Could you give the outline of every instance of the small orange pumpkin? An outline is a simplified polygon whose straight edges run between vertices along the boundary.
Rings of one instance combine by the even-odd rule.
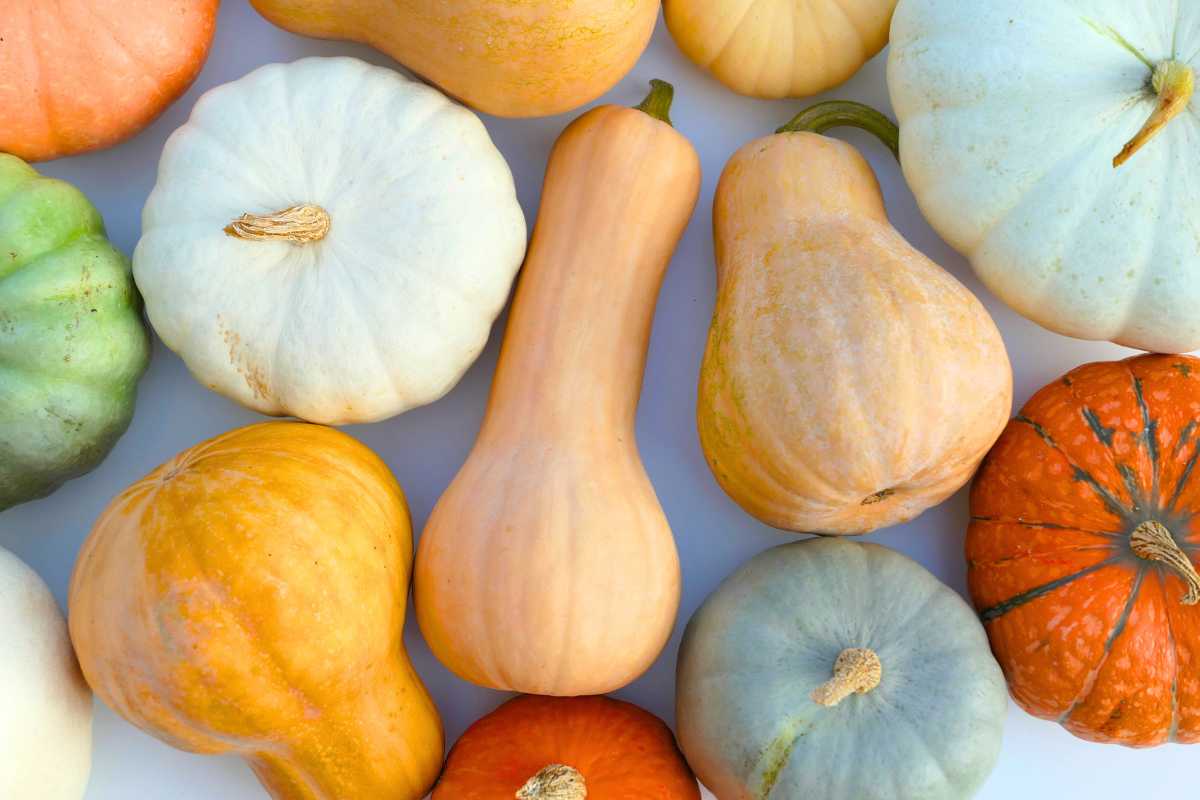
[[[432,794],[433,800],[668,800],[699,800],[698,783],[680,752],[669,728],[656,716],[632,704],[602,696],[563,698],[524,695],[514,698],[471,725],[452,749],[440,781]]]
[[[112,146],[141,131],[187,90],[204,65],[214,34],[220,0],[32,0],[4,0],[0,20],[0,149],[28,161],[43,161]]]
[[[1200,358],[1146,354],[1127,361],[1085,364],[1037,392],[1009,425],[984,462],[971,491],[972,520],[966,542],[970,591],[1015,699],[1033,715],[1059,722],[1077,736],[1094,741],[1145,747],[1166,742],[1200,742],[1200,531],[1195,521],[1200,498]]]

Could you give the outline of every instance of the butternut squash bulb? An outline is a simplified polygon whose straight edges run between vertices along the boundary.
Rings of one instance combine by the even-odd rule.
[[[632,68],[649,42],[660,8],[659,0],[523,0],[519,3],[478,0],[251,0],[251,4],[271,22],[302,35],[364,42],[384,52],[472,108],[503,117],[545,116],[570,111],[604,94]]]
[[[84,674],[98,696],[125,719],[172,745],[196,753],[236,753],[245,757],[271,796],[278,799],[355,798],[420,799],[432,785],[442,764],[443,742],[439,715],[405,653],[402,635],[413,545],[404,495],[384,463],[357,440],[331,429],[302,423],[265,423],[229,432],[185,451],[118,495],[99,518],[77,561],[70,588],[70,629]]]
[[[38,575],[13,554],[0,547],[0,675],[0,797],[15,800],[80,800],[84,795],[91,768],[92,730],[92,696],[78,669],[65,622],[53,595]]]
[[[484,346],[525,252],[526,230],[510,170],[477,116],[425,85],[353,58],[306,58],[287,65],[271,64],[203,95],[188,122],[172,135],[163,152],[156,185],[143,211],[143,233],[133,257],[133,271],[155,330],[202,384],[258,412],[329,424],[375,422],[440,398],[456,384]]]
[[[849,121],[867,124],[895,143],[895,125],[864,108],[839,104],[816,107],[775,135],[749,143],[730,158],[713,201],[718,294],[699,382],[698,425],[704,453],[719,483],[746,511],[778,529],[854,535],[910,520],[964,485],[1005,425],[1011,408],[1012,372],[999,332],[982,304],[952,276],[915,249],[889,224],[875,175],[852,146],[814,132]]]
[[[605,693],[632,681],[653,663],[673,629],[680,591],[679,565],[671,530],[638,454],[634,425],[656,297],[668,262],[694,208],[700,183],[699,159],[691,144],[664,121],[640,110],[607,105],[589,111],[566,128],[550,154],[536,229],[511,311],[483,425],[469,458],[433,510],[419,544],[414,587],[418,621],[433,653],[461,678],[489,687],[535,694],[568,696]],[[665,118],[666,85],[660,83],[642,107]]]
[[[810,96],[844,83],[888,43],[889,28],[896,0],[682,0],[662,0],[667,26],[681,50],[693,61],[734,91],[746,95],[769,99]]]
[[[113,146],[143,130],[190,87],[206,61],[215,31],[219,0],[5,0],[0,17],[0,149],[28,161],[49,160]]]

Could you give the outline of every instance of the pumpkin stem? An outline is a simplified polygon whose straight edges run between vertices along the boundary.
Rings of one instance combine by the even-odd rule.
[[[1166,527],[1159,522],[1151,520],[1139,524],[1131,536],[1131,546],[1134,553],[1139,557],[1147,560],[1159,562],[1172,569],[1184,582],[1188,589],[1181,602],[1186,605],[1195,605],[1200,603],[1200,574]]]
[[[528,780],[515,794],[516,800],[585,800],[588,794],[584,778],[578,770],[563,764],[551,764],[541,770]]]
[[[879,111],[860,103],[851,101],[826,101],[812,106],[802,111],[786,124],[775,130],[776,134],[803,132],[822,134],[836,127],[854,127],[868,132],[877,137],[899,161],[899,128],[893,121]]]
[[[832,678],[812,692],[810,696],[813,701],[825,707],[834,707],[853,693],[866,694],[878,686],[882,677],[882,665],[877,655],[873,650],[865,648],[849,648],[842,651],[835,661]]]
[[[1158,97],[1158,103],[1154,111],[1143,127],[1113,160],[1113,168],[1122,166],[1169,123],[1187,108],[1193,96],[1195,87],[1195,77],[1193,69],[1187,64],[1172,60],[1168,60],[1161,63],[1154,69],[1151,84]]]
[[[330,216],[322,207],[309,204],[293,206],[272,214],[259,215],[247,213],[236,219],[223,229],[231,237],[253,241],[284,240],[303,244],[322,240],[331,228]]]
[[[669,115],[674,95],[674,88],[670,83],[657,79],[650,80],[651,90],[644,100],[635,108],[669,125],[673,125]]]

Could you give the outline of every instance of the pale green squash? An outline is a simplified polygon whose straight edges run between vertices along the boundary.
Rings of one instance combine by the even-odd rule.
[[[0,510],[50,493],[65,481],[89,471],[101,461],[127,427],[133,413],[136,384],[148,364],[149,342],[127,259],[107,241],[101,217],[84,195],[67,183],[43,177],[18,158],[0,152]]]
[[[971,797],[991,771],[999,754],[1007,700],[1005,682],[976,616],[959,595],[909,558],[881,546],[833,539],[808,539],[762,552],[724,582],[691,619],[680,648],[677,681],[677,724],[680,745],[694,771],[720,800],[954,800]],[[841,678],[834,679],[835,664],[843,653]]]

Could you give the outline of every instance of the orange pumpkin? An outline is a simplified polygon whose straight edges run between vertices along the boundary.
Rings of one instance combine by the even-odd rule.
[[[0,149],[30,161],[48,160],[112,146],[138,133],[187,90],[203,66],[214,34],[219,0],[4,0],[0,20]]]
[[[510,700],[472,725],[453,747],[442,776],[432,795],[433,800],[656,800],[697,800],[700,796],[696,780],[680,752],[669,728],[656,716],[632,704],[600,696],[561,698],[523,695]]]
[[[255,425],[226,433],[185,451],[121,493],[101,515],[82,550],[71,581],[69,629],[84,675],[97,695],[123,717],[169,744],[196,753],[236,753],[245,757],[271,796],[280,800],[354,799],[419,800],[436,780],[444,751],[439,715],[405,653],[402,636],[412,555],[411,529],[403,493],[385,464],[365,446],[339,431],[315,425],[281,422]]]
[[[1200,741],[1200,580],[1195,566],[1200,555],[1200,533],[1195,518],[1200,505],[1200,358],[1144,354],[1130,360],[1084,365],[1039,391],[1010,423],[984,463],[970,493],[972,518],[966,544],[970,590],[1015,699],[1034,716],[1057,720],[1077,737],[1136,746]]]

